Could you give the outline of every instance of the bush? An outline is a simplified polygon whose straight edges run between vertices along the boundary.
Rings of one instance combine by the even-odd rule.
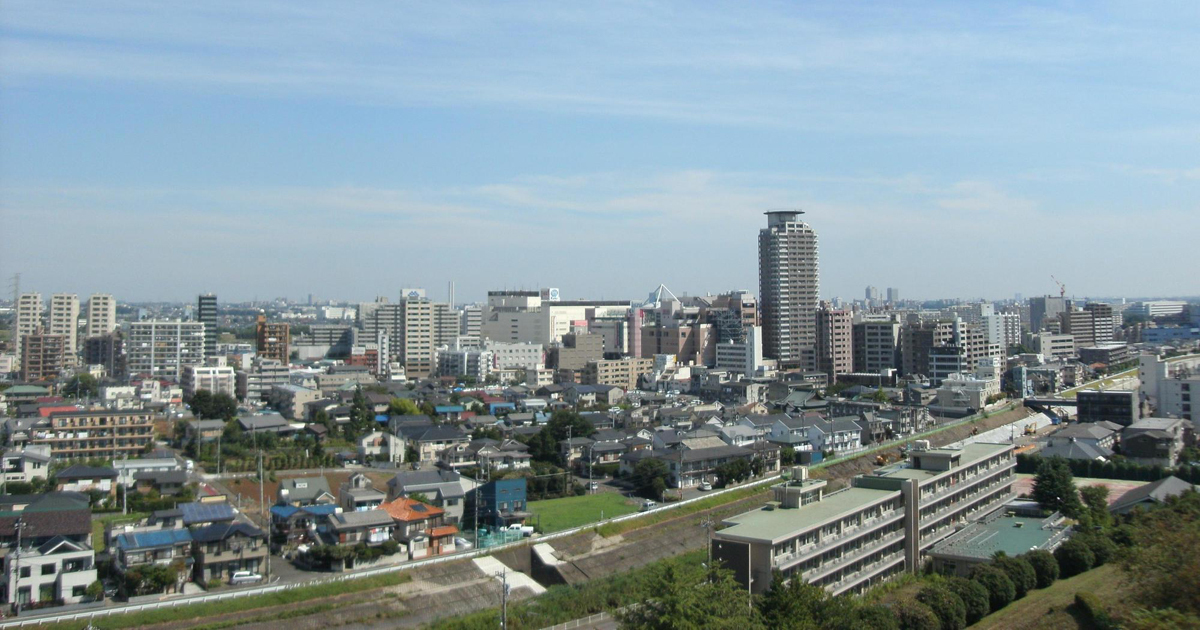
[[[1068,578],[1090,570],[1095,564],[1095,556],[1091,549],[1085,541],[1077,538],[1072,538],[1055,550],[1054,556],[1058,563],[1061,577]]]
[[[930,608],[939,620],[941,630],[960,630],[966,626],[966,606],[962,599],[948,588],[939,584],[928,584],[917,593],[917,600]]]
[[[940,630],[941,626],[940,620],[930,607],[918,601],[910,599],[903,599],[896,602],[893,606],[893,612],[896,616],[901,630]]]
[[[1053,554],[1044,550],[1037,550],[1026,553],[1022,557],[1033,567],[1036,577],[1036,587],[1040,589],[1051,586],[1058,578],[1059,574],[1059,565]]]
[[[1025,596],[1027,592],[1037,587],[1037,578],[1035,570],[1029,562],[1021,558],[1013,557],[1002,557],[994,560],[994,565],[1006,574],[1013,583],[1015,592],[1015,598],[1019,599]]]
[[[978,582],[959,577],[952,577],[947,580],[947,587],[958,596],[964,605],[967,623],[974,624],[990,613],[988,590]],[[1057,564],[1054,568],[1057,572]]]
[[[1108,537],[1098,533],[1089,533],[1076,537],[1084,542],[1091,551],[1094,557],[1092,566],[1097,567],[1101,566],[1112,560],[1117,552],[1117,545]]]
[[[214,578],[207,581],[206,588],[209,590],[219,588],[223,585],[223,581],[219,578]]]
[[[1114,630],[1119,627],[1118,625],[1103,607],[1096,596],[1088,592],[1079,592],[1075,594],[1074,602],[1075,606],[1082,612],[1084,617],[1092,623],[1090,624],[1098,630]]]
[[[987,590],[988,594],[990,611],[994,612],[1003,608],[1015,599],[1015,587],[1007,575],[999,569],[988,565],[980,565],[973,570],[971,579],[977,582]]]

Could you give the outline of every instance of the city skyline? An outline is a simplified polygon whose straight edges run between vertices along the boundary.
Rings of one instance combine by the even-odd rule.
[[[181,300],[212,288],[232,299],[314,293],[360,300],[402,286],[440,287],[453,279],[464,298],[500,287],[559,286],[571,297],[636,296],[660,282],[690,294],[756,286],[754,233],[768,208],[800,208],[823,237],[823,298],[857,296],[865,285],[900,287],[906,299],[1054,294],[1053,273],[1076,295],[1193,294],[1171,274],[1148,274],[1137,265],[1096,265],[1097,246],[1150,266],[1160,250],[1185,269],[1200,261],[1187,236],[1200,232],[1200,120],[1192,104],[1200,75],[1196,5],[1179,3],[1148,12],[1137,5],[883,5],[757,5],[735,9],[673,5],[442,5],[432,7],[360,4],[360,10],[232,3],[170,8],[123,2],[61,10],[45,3],[9,2],[0,21],[0,218],[7,236],[0,250],[0,277],[22,273],[24,286],[47,293],[105,291],[128,300]],[[697,264],[674,264],[670,258],[706,247],[722,253]],[[62,225],[54,248],[27,234]],[[370,250],[384,261],[363,269],[361,250]]]

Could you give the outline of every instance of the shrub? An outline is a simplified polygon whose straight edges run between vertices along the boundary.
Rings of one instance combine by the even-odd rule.
[[[917,600],[930,608],[939,620],[941,630],[960,630],[966,626],[966,606],[962,599],[948,588],[940,584],[928,584],[917,593]]]
[[[210,590],[214,589],[219,588],[223,585],[222,579],[218,578],[214,578],[207,581],[206,588]]]
[[[901,630],[894,614],[885,606],[878,604],[859,605],[850,615],[851,628],[857,629],[868,628],[875,630]]]
[[[893,606],[893,612],[896,616],[901,630],[940,630],[941,626],[940,620],[930,607],[918,601],[910,599],[903,599],[896,602]]]
[[[977,582],[987,590],[989,601],[989,609],[994,612],[1003,608],[1015,598],[1015,587],[1007,575],[1003,571],[989,565],[980,565],[973,570],[971,579]]]
[[[1108,537],[1098,533],[1089,533],[1076,537],[1084,542],[1091,551],[1094,557],[1092,566],[1097,567],[1101,566],[1112,560],[1117,552],[1117,545]]]
[[[1023,554],[1020,558],[1024,559],[1033,568],[1036,578],[1036,588],[1045,588],[1050,586],[1059,578],[1059,566],[1057,561],[1052,553],[1044,550],[1035,550]]]
[[[1090,621],[1092,626],[1099,630],[1114,630],[1119,627],[1118,625],[1103,607],[1096,596],[1088,592],[1079,592],[1075,594],[1074,602],[1075,606],[1081,611],[1086,619]]]
[[[965,607],[966,619],[969,624],[975,624],[989,613],[989,591],[978,582],[960,577],[951,577],[947,582],[947,587],[961,599]],[[1057,570],[1057,564],[1054,569]]]
[[[1095,555],[1085,541],[1073,537],[1055,550],[1054,556],[1058,563],[1061,577],[1068,578],[1090,570],[1093,566],[1095,561]]]
[[[1015,591],[1015,598],[1019,599],[1025,596],[1028,591],[1037,587],[1037,578],[1035,569],[1027,560],[1015,557],[1002,557],[994,560],[994,565],[1006,574],[1013,583]]]

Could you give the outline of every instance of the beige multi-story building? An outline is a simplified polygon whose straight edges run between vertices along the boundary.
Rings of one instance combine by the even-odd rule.
[[[53,380],[69,367],[66,353],[68,345],[65,335],[47,333],[43,329],[23,337],[20,367],[20,376],[23,381],[38,381]]]
[[[77,364],[78,352],[78,324],[80,313],[80,304],[78,296],[74,294],[52,294],[47,324],[47,331],[53,335],[62,335],[66,341],[65,351],[68,367]]]
[[[641,358],[628,357],[620,359],[592,361],[586,364],[581,372],[580,379],[581,384],[588,385],[609,385],[618,387],[625,391],[636,389],[640,375],[653,371],[654,359],[650,358]]]
[[[759,251],[760,307],[764,339],[764,355],[777,360],[782,369],[816,370],[816,314],[818,300],[819,276],[817,234],[807,223],[799,220],[800,211],[767,211],[768,226],[759,232]]]
[[[834,309],[827,302],[822,302],[816,313],[816,342],[817,370],[827,373],[830,383],[836,382],[837,374],[847,374],[853,372],[853,343],[852,314],[849,310]]]
[[[602,359],[604,355],[604,340],[600,335],[585,333],[569,333],[562,336],[561,341],[558,345],[549,349],[546,363],[547,367],[557,370],[570,370],[575,371],[582,370],[588,362]]]
[[[436,366],[436,340],[448,336],[452,343],[459,329],[456,317],[434,317],[436,305],[438,313],[443,312],[442,305],[434,303],[423,297],[407,297],[395,304],[381,302],[371,303],[369,309],[361,309],[359,322],[367,339],[374,339],[380,331],[387,334],[391,358],[401,363],[408,378],[422,378],[434,374]],[[442,333],[438,329],[442,322],[450,323],[453,318],[453,329]]]
[[[1047,332],[1041,332],[1029,335],[1030,349],[1035,353],[1042,354],[1047,360],[1060,359],[1065,359],[1075,356],[1076,352],[1075,340],[1072,334],[1058,334]]]
[[[259,315],[256,320],[256,344],[257,356],[287,364],[290,359],[289,352],[290,332],[289,323],[271,323],[267,322],[265,315]]]
[[[878,469],[874,473],[856,477],[849,488],[824,494],[825,481],[808,479],[802,468],[791,480],[774,488],[774,501],[762,508],[724,520],[725,527],[713,534],[712,555],[723,563],[750,592],[761,593],[769,588],[776,570],[788,579],[799,579],[823,587],[832,594],[858,593],[898,573],[919,571],[931,547],[966,523],[983,517],[1010,498],[1015,464],[1012,445],[976,443],[959,448],[923,449],[918,441],[907,462]]]
[[[94,294],[89,297],[86,312],[86,323],[85,336],[92,337],[109,334],[116,330],[117,325],[116,318],[116,301],[111,294]]]
[[[713,325],[696,321],[686,322],[667,322],[661,325],[646,325],[641,328],[641,357],[651,358],[657,355],[667,354],[676,356],[680,364],[715,365],[716,359],[717,334]]]
[[[190,397],[200,390],[206,390],[213,394],[225,394],[234,398],[236,394],[236,372],[232,367],[220,366],[201,366],[185,365],[182,371],[181,384],[185,397]]]
[[[879,373],[884,370],[898,368],[898,357],[900,345],[900,324],[894,316],[887,315],[869,316],[862,316],[852,326],[853,371],[857,373]]]
[[[184,365],[202,365],[204,361],[206,326],[205,322],[163,321],[152,321],[130,322],[128,336],[124,343],[126,354],[127,372],[132,375],[145,375],[176,380],[180,378]]]
[[[120,458],[140,454],[153,441],[153,416],[150,412],[126,409],[122,410],[57,412],[50,414],[50,427],[34,429],[31,434],[30,443],[50,446],[53,457],[62,458],[87,457]]]
[[[433,303],[432,313],[434,337],[433,342],[435,348],[453,344],[456,337],[461,335],[461,321],[462,313],[454,308],[451,304],[443,303]]]
[[[45,323],[44,319],[45,311],[41,293],[26,293],[20,295],[17,301],[13,331],[14,353],[18,358],[22,356],[22,346],[24,336],[34,334],[44,327]]]
[[[1088,347],[1113,341],[1115,327],[1113,310],[1111,305],[1103,303],[1088,303],[1082,310],[1074,309],[1068,302],[1068,310],[1059,314],[1062,333],[1073,335],[1076,348]]]

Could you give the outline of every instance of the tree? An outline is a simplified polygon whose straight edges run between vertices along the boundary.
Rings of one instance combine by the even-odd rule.
[[[1052,553],[1044,550],[1035,550],[1025,553],[1022,557],[1026,559],[1033,568],[1036,576],[1036,584],[1037,588],[1046,588],[1050,586],[1058,579],[1059,573],[1059,567],[1057,561]]]
[[[648,458],[637,463],[634,468],[631,480],[640,496],[661,501],[663,492],[666,488],[666,480],[669,474],[668,468],[662,460],[655,458]]]
[[[674,563],[669,563],[650,579],[655,587],[649,590],[658,595],[636,606],[627,607],[616,614],[622,628],[641,630],[694,629],[708,628],[734,630],[766,630],[756,608],[747,605],[747,595],[745,587],[736,581],[731,572],[721,569],[708,569]]]
[[[795,460],[795,450],[791,447],[783,447],[781,450],[780,461],[782,466],[790,466],[794,464]]]
[[[923,587],[917,594],[917,600],[930,608],[939,620],[941,630],[960,630],[967,625],[966,606],[962,599],[954,592],[944,585],[932,583]]]
[[[1038,469],[1033,488],[1033,497],[1043,509],[1059,512],[1066,516],[1073,518],[1079,514],[1082,507],[1069,465],[1063,458],[1051,458],[1042,461]]]
[[[1084,509],[1080,512],[1080,520],[1094,527],[1108,527],[1111,523],[1111,515],[1108,508],[1109,489],[1104,485],[1095,485],[1082,488],[1080,493]]]
[[[1107,536],[1099,532],[1089,532],[1075,536],[1081,540],[1091,551],[1093,555],[1093,568],[1101,566],[1105,564],[1115,557],[1117,550],[1115,543]]]
[[[806,582],[801,579],[786,580],[779,571],[774,573],[771,588],[759,601],[758,606],[765,624],[770,628],[786,628],[790,630],[816,630],[821,627],[821,621],[817,616],[820,609],[828,594],[823,588]]]
[[[716,467],[717,485],[723,487],[741,482],[749,478],[751,471],[751,465],[745,458],[737,458]]]
[[[755,456],[750,462],[750,467],[751,473],[754,477],[758,477],[762,475],[766,468],[766,464],[763,458]]]
[[[1124,575],[1130,582],[1138,603],[1148,608],[1169,607],[1191,614],[1200,614],[1200,580],[1195,579],[1200,573],[1200,555],[1194,551],[1200,548],[1200,493],[1188,492],[1163,507],[1135,517],[1132,535],[1134,544],[1127,550],[1123,563]]]
[[[978,582],[961,577],[952,577],[947,580],[946,587],[959,596],[965,607],[966,620],[968,624],[974,624],[984,617],[989,613],[989,591]]]
[[[236,400],[224,393],[216,394],[204,389],[195,391],[188,402],[193,414],[199,419],[219,419],[230,420],[236,417],[238,408]]]
[[[93,398],[98,396],[99,390],[97,379],[89,373],[81,372],[71,377],[64,389],[64,393],[68,396],[75,398]]]
[[[1015,588],[1012,582],[1004,572],[990,565],[978,565],[972,572],[971,579],[985,588],[988,592],[989,604],[989,609],[994,612],[1003,608],[1015,598]]]
[[[1094,554],[1086,542],[1077,538],[1071,538],[1054,551],[1054,556],[1058,563],[1061,577],[1068,578],[1090,570],[1093,566],[1095,561]]]
[[[893,605],[893,611],[899,621],[899,627],[903,630],[941,630],[941,621],[930,607],[914,599],[905,599],[897,600]]]
[[[993,564],[1007,575],[1014,585],[1015,598],[1019,599],[1025,596],[1028,591],[1037,587],[1037,577],[1035,569],[1028,561],[1018,557],[1001,556],[994,560]]]
[[[389,403],[389,415],[421,415],[421,410],[412,400],[402,398],[392,397]]]

